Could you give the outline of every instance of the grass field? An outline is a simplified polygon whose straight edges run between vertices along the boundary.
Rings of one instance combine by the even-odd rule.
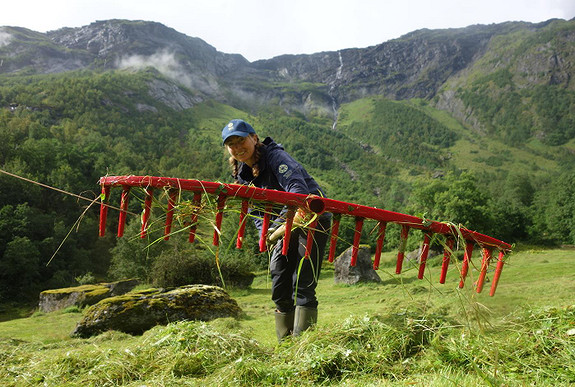
[[[416,385],[420,386],[467,385],[573,385],[575,379],[575,249],[521,249],[509,256],[495,296],[489,297],[490,282],[486,283],[482,293],[477,294],[472,286],[478,271],[473,270],[463,289],[458,289],[459,277],[457,263],[453,261],[445,284],[439,284],[439,262],[430,262],[424,280],[417,280],[417,269],[407,267],[402,275],[393,275],[395,257],[393,253],[384,254],[379,272],[382,283],[348,286],[333,284],[333,265],[325,262],[318,290],[320,305],[318,327],[297,338],[277,346],[273,323],[273,305],[270,300],[270,284],[265,272],[259,274],[250,290],[228,290],[246,313],[241,320],[221,319],[209,323],[183,322],[155,328],[142,335],[135,337],[112,331],[89,339],[70,338],[69,334],[81,317],[81,311],[74,309],[0,322],[0,386],[45,385],[49,386],[102,385],[155,386],[205,385]]]

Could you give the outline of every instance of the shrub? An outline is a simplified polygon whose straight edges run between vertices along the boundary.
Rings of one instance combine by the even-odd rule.
[[[96,279],[94,275],[90,272],[88,272],[83,275],[75,277],[76,282],[80,285],[92,284],[96,283]]]
[[[252,265],[248,262],[243,261],[233,254],[225,259],[220,260],[210,252],[199,250],[188,250],[180,251],[168,250],[161,253],[155,261],[152,270],[153,285],[160,287],[170,287],[181,286],[191,284],[201,284],[245,288],[250,286],[253,280]]]

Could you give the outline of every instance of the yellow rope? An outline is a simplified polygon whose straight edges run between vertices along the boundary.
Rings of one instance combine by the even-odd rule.
[[[2,169],[0,169],[0,173],[6,174],[7,175],[24,181],[30,183],[49,189],[71,196],[87,201],[91,202],[90,207],[96,199],[92,199],[79,195],[48,185],[20,176],[9,172]],[[113,209],[120,210],[120,208],[104,203],[102,203],[106,206]],[[134,215],[138,215],[138,214],[128,211],[125,212]]]
[[[37,185],[49,189],[90,202],[90,205],[87,206],[80,216],[76,221],[58,247],[52,256],[46,264],[47,267],[53,260],[73,230],[74,228],[78,227],[81,220],[85,214],[100,197],[97,197],[93,199],[88,198],[54,187],[29,179],[6,171],[0,168],[0,173],[19,179],[23,181]],[[102,204],[110,208],[120,210],[120,208],[108,205],[109,204],[103,203]],[[138,215],[132,212],[126,211],[128,213],[134,215]]]

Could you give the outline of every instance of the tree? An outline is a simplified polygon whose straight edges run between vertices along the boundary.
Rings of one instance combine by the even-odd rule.
[[[552,180],[548,186],[537,194],[535,201],[537,210],[535,218],[536,225],[536,229],[544,238],[560,243],[575,244],[575,172],[569,171],[563,173],[556,178]]]
[[[435,181],[427,185],[419,183],[413,193],[411,208],[424,212],[426,217],[432,220],[451,222],[479,232],[486,233],[490,230],[490,224],[492,217],[489,211],[489,196],[477,186],[476,179],[472,174],[465,172],[458,175],[450,172],[444,180]]]
[[[40,279],[38,270],[40,254],[35,244],[29,238],[17,236],[7,244],[6,249],[0,260],[0,277],[1,291],[0,296],[7,298],[30,295],[35,293]]]

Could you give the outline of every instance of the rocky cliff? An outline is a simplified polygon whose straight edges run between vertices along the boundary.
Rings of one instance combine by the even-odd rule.
[[[54,73],[84,69],[95,70],[155,68],[165,76],[196,93],[240,107],[253,109],[271,102],[287,110],[294,109],[306,113],[334,114],[340,104],[371,95],[381,95],[393,99],[423,98],[431,99],[447,86],[452,89],[474,71],[490,72],[505,66],[513,65],[512,71],[526,83],[558,83],[571,87],[575,21],[553,20],[538,24],[515,22],[440,30],[420,30],[376,46],[305,55],[286,55],[251,63],[241,56],[222,53],[199,38],[189,37],[159,23],[142,21],[109,20],[96,22],[80,28],[65,28],[43,34],[17,27],[2,27],[0,43],[0,74]],[[460,101],[452,93],[444,95],[439,105],[447,109],[457,106],[455,113],[461,115]]]

